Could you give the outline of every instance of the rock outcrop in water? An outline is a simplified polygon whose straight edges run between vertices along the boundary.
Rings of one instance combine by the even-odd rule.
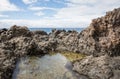
[[[46,54],[51,51],[71,51],[88,55],[93,55],[91,58],[91,56],[81,60],[74,62],[74,70],[81,74],[86,75],[93,79],[117,79],[119,78],[120,68],[120,58],[119,60],[120,52],[120,8],[116,9],[112,10],[114,11],[107,12],[107,13],[104,17],[98,18],[93,20],[89,27],[84,30],[80,33],[79,33],[75,31],[55,30],[52,30],[52,32],[48,34],[46,32],[42,31],[30,31],[27,27],[13,26],[9,29],[1,29],[0,32],[0,79],[11,79],[12,77],[13,70],[15,66],[16,60],[20,58],[21,57],[28,55],[38,55],[42,56],[42,55]],[[107,57],[103,55],[108,55],[108,57]],[[116,58],[117,56],[117,60]]]

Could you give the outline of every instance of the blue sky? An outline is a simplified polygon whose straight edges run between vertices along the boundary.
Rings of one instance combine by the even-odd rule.
[[[79,27],[85,27],[89,26],[90,23],[92,19],[105,15],[105,11],[114,10],[112,9],[120,7],[120,1],[118,0],[1,0],[0,5],[0,28],[6,27],[7,28],[13,25],[17,25],[22,26],[45,28],[56,27],[62,27],[69,28],[74,27],[72,28]]]

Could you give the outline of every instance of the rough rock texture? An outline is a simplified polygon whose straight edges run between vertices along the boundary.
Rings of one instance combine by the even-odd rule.
[[[87,75],[92,78],[94,79],[98,78],[99,79],[109,79],[109,77],[112,79],[118,79],[119,75],[119,71],[120,63],[116,61],[120,60],[115,57],[120,56],[120,8],[116,9],[112,10],[114,11],[107,12],[107,13],[104,17],[98,18],[93,20],[89,27],[84,30],[80,33],[77,32],[73,30],[74,31],[57,30],[53,29],[51,33],[47,34],[46,32],[42,31],[31,31],[26,27],[22,27],[14,25],[9,29],[5,29],[5,28],[0,30],[0,79],[11,79],[14,67],[15,67],[16,60],[20,58],[21,57],[28,55],[43,55],[49,52],[50,51],[69,51],[81,53],[88,55],[99,56],[103,56],[104,57],[92,57],[91,61],[88,56],[88,58],[78,61],[80,62],[75,62],[74,68],[77,72],[77,68],[82,67],[84,67],[79,63],[83,63],[86,62],[85,67],[83,68],[85,73],[81,72],[83,70],[79,70],[78,68],[78,72],[81,74]],[[115,66],[108,61],[106,61],[107,58],[102,55],[105,55],[112,56],[107,59],[117,63],[116,66]],[[92,72],[96,67],[97,71],[93,72]],[[105,71],[100,69],[102,68],[106,70],[106,72],[103,72]],[[117,69],[115,71],[114,67],[115,69],[117,65]],[[115,58],[112,58],[113,55]],[[100,75],[97,74],[100,72]],[[103,68],[106,67],[107,69]],[[80,64],[75,64],[78,63]],[[113,75],[116,74],[115,76]],[[104,77],[99,77],[102,76]],[[87,71],[88,69],[88,73]]]
[[[115,9],[112,11],[107,12],[105,16],[103,17],[92,20],[92,22],[88,28],[87,28],[79,34],[79,44],[78,48],[80,52],[84,53],[89,55],[92,54],[96,56],[100,56],[106,54],[107,54],[111,56],[115,56],[120,55],[120,8],[116,9]]]
[[[50,51],[60,50],[60,51],[65,49],[63,49],[59,48],[63,46],[63,44],[64,40],[61,39],[65,37],[68,38],[70,38],[68,39],[74,41],[74,37],[72,37],[73,32],[69,33],[65,31],[61,30],[55,30],[55,32],[52,32],[52,33],[48,35],[46,32],[42,31],[29,31],[27,27],[23,27],[14,25],[15,26],[13,26],[9,29],[1,29],[0,32],[0,79],[11,79],[12,77],[13,70],[15,66],[16,60],[20,58],[21,57],[28,55],[40,55],[40,56],[45,54],[49,52]],[[67,46],[66,44],[64,48],[66,48],[68,51]],[[72,45],[72,42],[71,41],[69,44],[69,46],[71,42]],[[77,33],[76,31],[75,34]]]
[[[78,35],[79,33],[73,30],[74,31],[57,30],[54,30],[51,34],[50,32],[49,39],[52,40],[53,40],[57,42],[57,44],[54,50],[59,51],[72,51],[77,52],[78,40]]]
[[[29,29],[25,27],[13,26],[11,28],[7,30],[5,29],[0,30],[0,79],[11,79],[13,70],[14,69],[16,60],[23,56],[30,55],[40,55],[44,54],[44,49],[42,49],[41,45],[40,47],[37,41],[32,38],[34,38],[34,34],[28,30]]]
[[[103,56],[97,57],[89,56],[81,60],[75,62],[74,65],[73,70],[77,71],[79,74],[87,75],[88,76],[92,79],[120,79],[120,57],[115,57]]]
[[[73,70],[77,71],[80,74],[86,75],[92,79],[120,79],[120,8],[116,9],[115,9],[112,11],[107,12],[105,16],[100,18],[94,19],[88,28],[87,28],[79,34],[79,39],[78,50],[83,53],[88,55],[92,55],[93,56],[89,56],[81,60],[77,61],[73,63],[74,65]]]

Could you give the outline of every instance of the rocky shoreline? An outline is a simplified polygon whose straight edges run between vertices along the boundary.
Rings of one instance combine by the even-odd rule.
[[[105,16],[103,17],[92,20],[92,22],[89,27],[86,28],[86,29],[79,33],[75,31],[56,30],[54,28],[51,33],[47,34],[46,32],[42,31],[30,31],[27,27],[23,27],[14,25],[9,29],[1,29],[0,32],[0,79],[11,79],[12,77],[13,70],[15,66],[16,60],[20,58],[21,57],[28,55],[44,55],[50,52],[51,51],[69,51],[76,52],[78,53],[87,55],[88,56],[80,60],[74,62],[73,65],[74,65],[73,70],[79,73],[87,76],[91,79],[120,79],[120,8],[118,8],[111,11],[107,12]]]

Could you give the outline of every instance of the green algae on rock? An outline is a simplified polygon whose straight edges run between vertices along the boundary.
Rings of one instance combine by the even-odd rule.
[[[61,52],[51,52],[48,54],[53,55],[54,55],[58,53],[62,54],[64,56],[70,61],[72,62],[83,58],[87,56],[86,55],[78,53],[67,51],[63,51]]]

